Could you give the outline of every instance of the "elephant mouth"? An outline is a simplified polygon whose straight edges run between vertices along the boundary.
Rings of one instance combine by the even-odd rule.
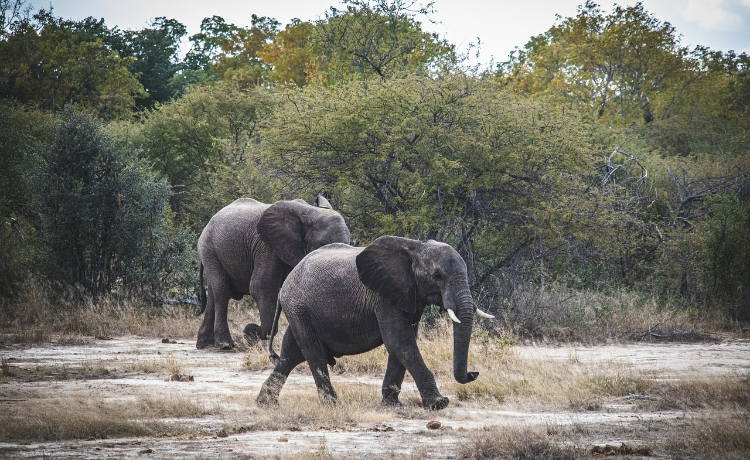
[[[438,291],[436,292],[431,292],[424,296],[424,298],[425,304],[430,305],[435,305],[442,308],[443,306],[442,297],[441,293]]]

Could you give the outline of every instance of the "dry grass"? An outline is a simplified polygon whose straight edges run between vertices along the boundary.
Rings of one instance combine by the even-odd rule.
[[[93,398],[68,398],[31,400],[7,406],[0,417],[0,441],[29,440],[53,440],[124,437],[129,436],[153,436],[163,434],[177,434],[196,431],[196,428],[186,424],[168,424],[161,419],[194,417],[220,414],[221,410],[216,406],[207,406],[204,402],[175,395],[169,395],[161,398],[145,398],[134,401],[115,401]]]
[[[672,428],[668,433],[667,438],[663,443],[664,449],[672,453],[675,458],[681,457],[698,458],[708,460],[742,460],[750,458],[750,416],[746,407],[742,409],[723,411],[711,411],[699,417],[688,419],[679,426]]]
[[[620,290],[609,293],[594,291],[575,291],[562,286],[549,285],[543,292],[534,287],[516,290],[511,298],[504,301],[502,306],[493,310],[498,319],[491,324],[500,325],[502,331],[511,331],[516,337],[572,342],[599,343],[606,340],[667,341],[679,341],[700,340],[707,335],[727,331],[746,335],[749,331],[747,325],[739,324],[717,310],[699,310],[683,306],[667,305],[659,298],[632,291]]]
[[[458,458],[463,459],[527,459],[550,460],[563,460],[581,458],[585,457],[585,451],[571,446],[564,446],[565,437],[561,435],[559,430],[553,427],[531,426],[521,426],[519,427],[491,427],[486,429],[470,432],[465,442],[460,445]]]
[[[665,307],[657,298],[623,290],[607,293],[592,291],[575,291],[559,286],[549,286],[544,292],[534,289],[518,290],[500,306],[491,309],[499,319],[491,321],[478,320],[478,329],[491,332],[493,336],[511,335],[511,342],[517,338],[527,338],[569,342],[573,341],[599,343],[608,340],[698,340],[707,335],[724,331],[747,335],[749,328],[730,320],[717,311],[702,311],[681,307]],[[192,305],[152,305],[135,298],[111,298],[93,299],[82,295],[75,290],[42,284],[30,278],[14,299],[0,300],[0,329],[5,333],[5,340],[23,343],[41,343],[54,339],[59,343],[75,343],[85,336],[113,336],[129,334],[153,337],[193,339],[202,318],[195,316],[196,307]],[[249,296],[242,301],[230,303],[230,327],[239,345],[242,329],[247,322],[258,322],[257,309]],[[340,372],[373,372],[378,362],[377,356],[372,362],[349,360]]]
[[[735,373],[721,376],[702,376],[686,379],[662,382],[654,387],[658,399],[659,408],[683,410],[710,409],[731,409],[738,408],[750,410],[750,374],[746,373],[740,374]]]
[[[619,367],[607,367],[581,363],[573,356],[567,361],[540,358],[532,361],[520,356],[507,338],[494,338],[482,331],[475,333],[469,357],[469,369],[480,373],[480,378],[469,385],[458,384],[453,378],[452,367],[453,349],[451,327],[447,322],[441,322],[434,328],[421,334],[420,349],[428,366],[438,378],[442,393],[456,395],[459,401],[509,405],[516,407],[532,408],[552,406],[565,409],[598,410],[602,398],[619,397],[634,393],[640,394],[647,393],[650,388],[650,380],[638,371]],[[382,362],[381,373],[385,368],[385,361]]]
[[[137,298],[100,298],[82,297],[73,290],[54,289],[50,286],[37,284],[30,279],[15,298],[0,301],[0,328],[5,342],[33,344],[53,341],[63,344],[80,344],[84,337],[106,337],[130,335],[176,339],[194,340],[203,317],[195,315],[197,308],[193,305],[164,305],[147,303]],[[231,301],[229,314],[230,328],[238,343],[242,344],[242,330],[247,322],[258,322],[257,310],[251,297],[247,297],[241,301]]]
[[[310,391],[300,392],[286,398],[282,397],[278,409],[271,411],[261,408],[257,408],[251,411],[252,429],[257,431],[280,430],[318,430],[341,429],[361,423],[381,423],[398,418],[394,412],[380,407],[380,388],[370,385],[351,383],[341,383],[336,386],[339,398],[338,402],[334,405],[320,405],[314,385]]]

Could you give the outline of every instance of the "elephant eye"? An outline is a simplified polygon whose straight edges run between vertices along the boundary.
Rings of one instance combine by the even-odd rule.
[[[433,278],[438,281],[442,280],[443,276],[441,272],[436,270],[433,274]]]

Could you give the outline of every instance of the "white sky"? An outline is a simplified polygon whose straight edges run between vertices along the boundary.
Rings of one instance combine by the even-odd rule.
[[[330,6],[342,7],[339,0],[79,0],[27,0],[35,9],[52,7],[55,15],[68,19],[78,20],[91,16],[104,19],[108,27],[139,30],[148,26],[152,19],[161,16],[177,20],[187,27],[189,36],[200,31],[200,24],[203,18],[217,15],[238,26],[249,27],[251,14],[275,18],[283,27],[295,17],[307,22],[320,19]],[[439,23],[434,25],[423,20],[423,29],[439,33],[441,37],[456,45],[459,52],[466,52],[470,43],[476,43],[478,36],[482,44],[479,62],[487,64],[492,56],[496,62],[504,61],[515,47],[523,48],[531,36],[543,33],[554,24],[556,14],[567,17],[576,15],[577,9],[586,0],[435,0],[436,13],[430,17]],[[683,46],[703,45],[715,50],[743,52],[750,54],[750,0],[642,0],[645,9],[661,21],[668,21],[674,26]],[[601,10],[606,14],[610,13],[615,3],[625,6],[635,5],[636,0],[600,1]]]

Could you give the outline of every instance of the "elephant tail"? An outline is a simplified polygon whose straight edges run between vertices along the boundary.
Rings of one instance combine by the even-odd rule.
[[[201,307],[200,311],[195,316],[199,316],[204,313],[207,303],[206,292],[204,284],[204,267],[201,261],[199,272],[199,298]]]
[[[278,330],[280,315],[282,310],[280,301],[281,300],[277,299],[276,309],[274,318],[269,337],[269,342],[268,348],[270,361],[275,365],[276,365],[283,361],[276,353],[273,348],[273,344],[274,338]]]

